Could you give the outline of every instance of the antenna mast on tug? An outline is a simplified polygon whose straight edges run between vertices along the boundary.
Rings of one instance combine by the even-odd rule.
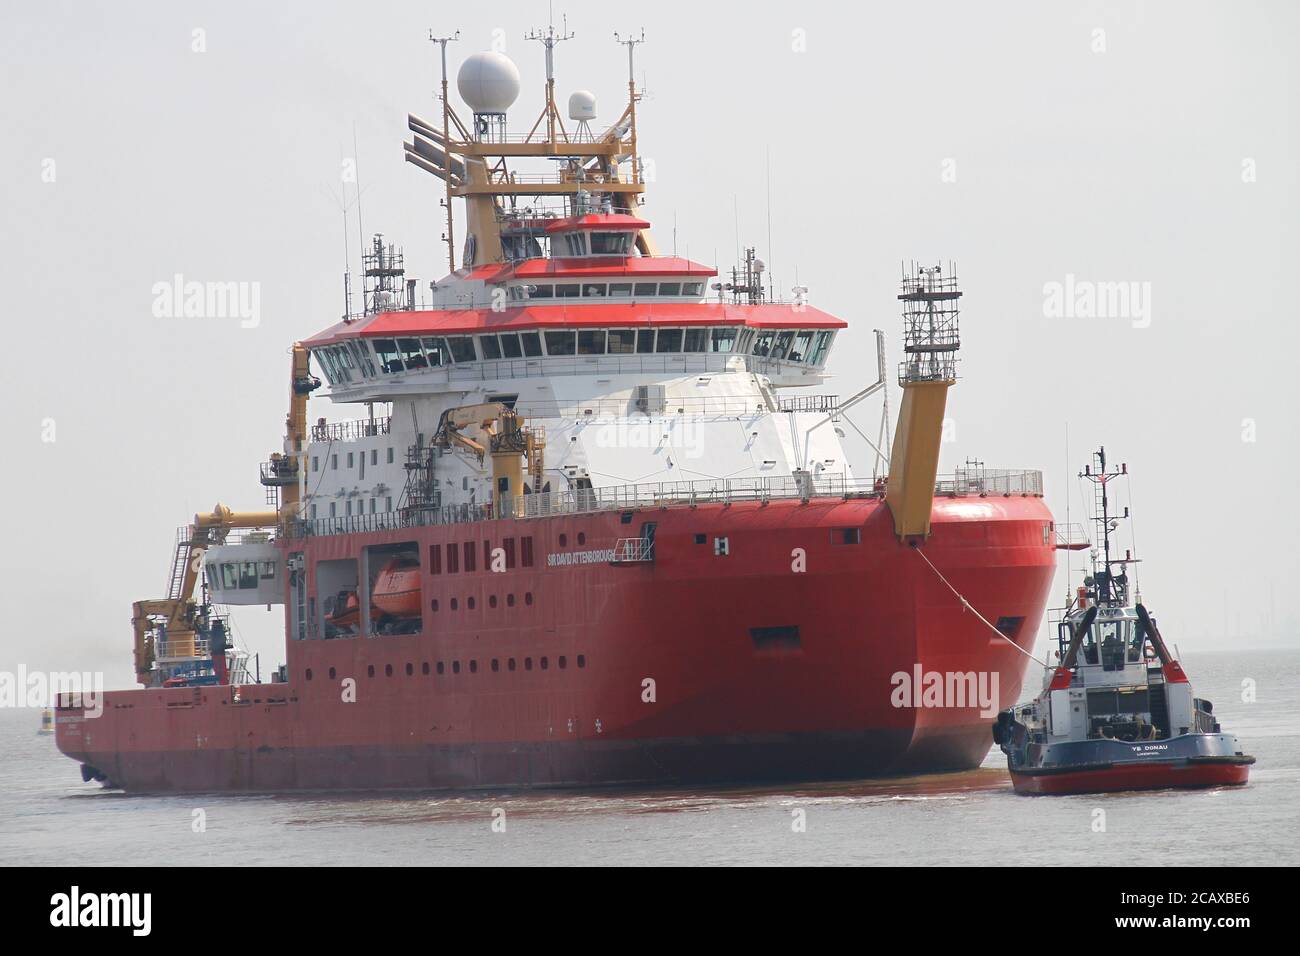
[[[1079,477],[1091,481],[1094,486],[1094,508],[1092,520],[1100,525],[1103,552],[1101,565],[1098,569],[1096,550],[1093,551],[1093,578],[1096,588],[1096,599],[1098,604],[1105,605],[1116,604],[1122,606],[1128,603],[1128,578],[1123,566],[1137,562],[1128,551],[1123,558],[1111,558],[1110,535],[1119,520],[1130,518],[1129,510],[1126,506],[1121,515],[1111,515],[1107,490],[1107,484],[1118,477],[1127,477],[1127,466],[1123,463],[1116,469],[1107,470],[1105,449],[1101,447],[1093,456],[1093,464],[1086,467]],[[1122,568],[1118,574],[1112,573],[1113,565],[1118,565]]]
[[[449,143],[449,111],[446,48],[447,43],[459,40],[459,31],[448,37],[436,37],[430,29],[429,40],[439,44],[441,64],[441,93],[443,128],[443,144]],[[447,226],[444,238],[447,245],[449,272],[455,272],[455,266],[452,199],[452,177],[446,176],[446,195],[443,201],[446,211]]]

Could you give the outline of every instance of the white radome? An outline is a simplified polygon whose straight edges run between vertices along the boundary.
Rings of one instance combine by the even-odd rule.
[[[520,74],[515,64],[503,54],[489,51],[474,54],[465,60],[457,75],[457,88],[462,98],[474,113],[505,113],[517,98],[520,90]]]
[[[576,121],[590,121],[596,119],[596,97],[592,92],[585,90],[577,90],[570,95],[568,103],[568,114],[570,119]]]

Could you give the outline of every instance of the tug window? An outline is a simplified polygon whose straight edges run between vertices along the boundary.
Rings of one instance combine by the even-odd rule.
[[[555,294],[554,286],[550,284],[537,285],[532,287],[529,297],[533,299],[542,298],[552,298]]]
[[[768,356],[770,352],[774,337],[774,333],[770,332],[763,332],[756,337],[752,353],[757,356]]]
[[[679,329],[659,329],[656,351],[660,353],[675,352],[681,352],[683,330]]]
[[[635,342],[636,332],[631,329],[613,329],[608,332],[608,354],[631,354],[635,352]]]
[[[731,352],[735,344],[736,336],[736,330],[733,328],[716,328],[712,330],[711,351],[716,353]]]
[[[662,296],[675,296],[681,294],[681,283],[660,283],[659,287],[658,294]]]
[[[698,296],[702,294],[703,284],[696,281],[696,283],[684,283],[682,287],[682,294],[686,296]]]
[[[611,283],[609,286],[609,297],[628,297],[632,295],[632,283]]]
[[[602,330],[583,330],[578,333],[578,353],[583,355],[604,354],[606,332]]]
[[[535,332],[526,332],[519,334],[525,357],[539,357],[543,355],[539,333]]]
[[[591,250],[593,255],[627,255],[631,247],[633,234],[629,232],[593,232],[591,236]]]
[[[603,283],[596,283],[594,284],[584,284],[582,288],[582,297],[605,297],[607,292],[607,286]]]
[[[689,352],[702,352],[706,350],[708,330],[701,328],[685,329],[684,347],[683,350]]]
[[[575,354],[576,342],[576,333],[572,331],[547,331],[545,334],[547,354],[553,356]]]
[[[654,282],[645,282],[641,283],[636,283],[634,287],[634,296],[654,296],[656,293],[656,288],[657,284]]]
[[[556,297],[578,297],[580,293],[580,286],[575,283],[573,284],[556,284],[555,289]]]
[[[495,335],[481,335],[479,338],[480,349],[485,360],[496,360],[501,358],[502,354],[499,342]]]
[[[257,567],[256,562],[240,562],[240,574],[239,587],[242,589],[256,589],[258,580]]]
[[[239,577],[237,565],[228,563],[220,565],[222,580],[222,589],[236,589],[239,585]]]
[[[655,330],[639,330],[637,333],[637,343],[636,352],[642,354],[654,352]]]

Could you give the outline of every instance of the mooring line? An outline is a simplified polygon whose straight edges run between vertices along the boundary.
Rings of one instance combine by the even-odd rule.
[[[951,584],[922,551],[918,546],[912,549],[917,553],[959,600],[965,609],[969,610],[994,633],[1012,646],[1018,651],[1045,668],[1049,666],[1047,663],[1037,658],[1031,653],[1020,646],[990,622],[959,592]]]

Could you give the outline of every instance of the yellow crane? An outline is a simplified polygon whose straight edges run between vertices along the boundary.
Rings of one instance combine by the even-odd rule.
[[[506,516],[514,499],[524,493],[524,461],[535,492],[541,490],[544,465],[545,438],[542,429],[523,426],[523,417],[500,401],[447,409],[442,415],[432,441],[435,447],[453,447],[469,452],[481,465],[490,453],[492,460],[492,502],[495,516]],[[472,429],[478,434],[473,437],[465,432]]]

